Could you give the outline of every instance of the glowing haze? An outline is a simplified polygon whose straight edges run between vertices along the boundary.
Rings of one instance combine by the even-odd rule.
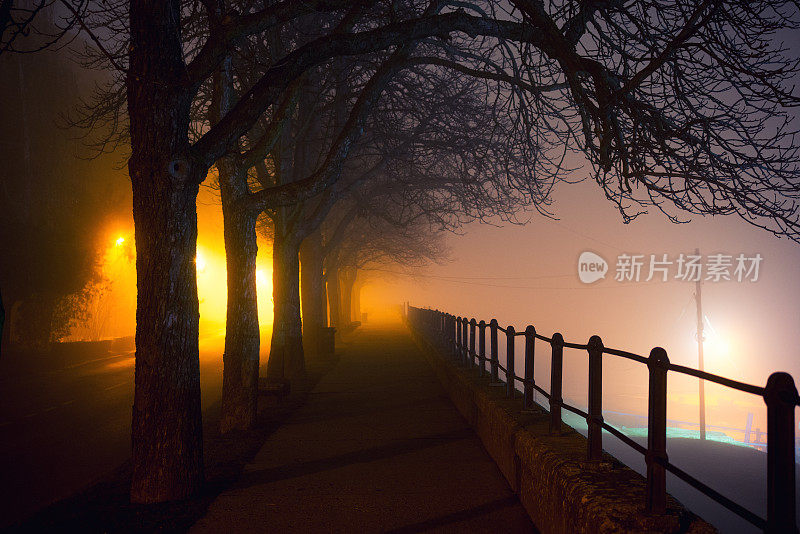
[[[102,274],[105,280],[92,298],[89,308],[89,317],[86,323],[79,323],[72,330],[69,340],[103,339],[133,335],[135,328],[136,298],[135,247],[132,221],[114,221],[100,236],[100,246],[105,248],[102,260]],[[207,187],[202,187],[198,199],[198,240],[196,261],[198,293],[200,312],[200,338],[224,335],[227,297],[226,280],[226,263],[224,247],[222,214],[217,191]],[[259,321],[267,330],[273,322],[271,244],[260,240],[256,275],[258,298]]]
[[[704,281],[701,291],[705,318],[705,369],[713,373],[762,386],[771,372],[783,369],[800,380],[800,349],[797,345],[797,334],[800,329],[800,245],[784,239],[779,239],[734,217],[694,218],[689,224],[673,224],[657,211],[626,224],[591,181],[575,185],[563,185],[556,191],[554,209],[559,221],[532,214],[530,223],[523,226],[467,225],[464,235],[450,238],[451,260],[410,276],[381,274],[384,278],[365,287],[365,301],[371,302],[382,296],[398,302],[408,300],[413,305],[437,308],[454,314],[488,320],[496,317],[501,325],[512,324],[518,329],[532,323],[544,336],[560,331],[568,341],[585,343],[593,333],[601,336],[606,346],[632,351],[646,356],[653,346],[665,347],[672,362],[697,368],[695,283],[674,280],[675,266],[668,282],[646,281],[646,266],[639,283],[614,281],[617,259],[621,254],[668,255],[673,261],[681,254],[692,254],[697,247],[704,256],[715,254],[762,256],[758,281]],[[607,357],[604,366],[604,409],[646,414],[647,372],[642,365]],[[765,411],[762,399],[708,383],[706,390],[708,424],[744,428],[748,413],[754,413],[753,429],[765,430]],[[698,410],[697,379],[670,374],[669,418],[696,423]],[[585,353],[565,351],[565,395],[585,405],[587,368]],[[587,250],[608,261],[606,277],[589,284],[579,281],[578,259]],[[549,347],[538,345],[536,369],[545,384],[549,384]]]

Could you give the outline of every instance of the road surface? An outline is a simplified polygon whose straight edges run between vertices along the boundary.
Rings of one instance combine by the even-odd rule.
[[[130,457],[130,431],[134,367],[133,352],[113,353],[87,363],[55,371],[13,371],[4,366],[0,381],[0,481],[4,496],[0,503],[0,528],[26,517],[50,503],[73,494],[106,476]],[[219,400],[221,393],[222,371],[222,336],[214,336],[200,340],[200,355],[202,402],[204,410]]]

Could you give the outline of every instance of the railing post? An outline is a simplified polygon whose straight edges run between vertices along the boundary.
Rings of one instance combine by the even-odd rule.
[[[649,379],[648,410],[648,445],[645,459],[647,467],[646,496],[646,512],[653,514],[663,514],[666,510],[666,474],[665,465],[668,460],[666,449],[667,405],[667,375],[669,360],[666,351],[659,346],[651,350],[648,361]]]
[[[462,320],[462,345],[461,359],[464,365],[468,367],[469,360],[468,359],[468,321],[465,316]]]
[[[587,456],[589,461],[599,461],[602,457],[602,425],[603,421],[602,410],[602,366],[603,344],[599,336],[593,335],[588,342],[589,368],[588,401],[588,416],[587,420],[588,430],[588,447]]]
[[[455,339],[455,318],[452,314],[448,314],[448,343],[450,351],[454,351]]]
[[[456,321],[456,317],[452,315],[449,315],[450,320],[448,328],[449,334],[449,344],[452,352],[456,351],[455,350],[456,334],[455,335]]]
[[[562,392],[563,345],[564,341],[561,333],[554,333],[551,342],[552,354],[551,366],[550,415],[550,434],[557,434],[561,432],[561,406],[563,402]]]
[[[496,319],[492,319],[490,323],[490,372],[491,374],[490,381],[494,383],[499,382],[498,367],[499,363],[498,358],[498,339],[497,335],[498,331],[498,323]]]
[[[461,322],[461,317],[456,315],[454,322],[454,338],[453,355],[457,360],[459,354],[461,342],[460,338],[461,332],[460,324]]]
[[[478,341],[478,349],[480,376],[483,376],[485,366],[486,348],[485,338],[486,324],[484,320],[481,320],[478,325],[479,338]]]
[[[536,331],[532,325],[528,325],[525,331],[525,351],[524,374],[523,397],[523,408],[529,410],[533,408],[534,400],[534,389],[532,384],[534,384],[534,360],[535,338]]]
[[[470,328],[469,352],[471,364],[473,368],[476,362],[475,343],[476,325],[476,321],[473,317],[469,322]]]
[[[767,533],[796,533],[795,466],[794,435],[795,437],[794,419],[795,405],[798,394],[793,379],[788,373],[777,372],[770,375],[765,387],[764,400],[767,406],[767,460],[768,466],[767,481],[768,495],[767,518]]]
[[[514,368],[515,364],[515,330],[513,326],[508,325],[506,335],[507,339],[506,360],[506,373],[507,393],[507,397],[514,398],[515,394],[515,372]]]
[[[461,351],[462,343],[462,331],[461,327],[462,319],[459,315],[456,319],[456,323],[455,326],[456,330],[455,334],[456,338],[455,349],[454,353],[457,360],[460,360]]]
[[[458,330],[458,324],[456,315],[450,315],[450,354],[456,354],[456,346],[458,343],[458,336],[457,338]]]
[[[453,316],[448,313],[444,318],[445,328],[445,339],[447,339],[447,344],[449,348],[453,343]]]

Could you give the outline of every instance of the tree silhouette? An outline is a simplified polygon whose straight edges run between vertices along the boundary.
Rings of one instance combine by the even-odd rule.
[[[236,4],[237,10],[204,9],[215,3],[144,0],[129,3],[127,32],[113,32],[114,47],[104,48],[105,61],[126,69],[125,90],[132,156],[129,161],[136,232],[138,290],[136,388],[133,423],[133,501],[148,502],[179,498],[197,491],[202,478],[197,337],[197,297],[194,264],[197,190],[210,168],[267,116],[275,111],[297,81],[315,69],[332,68],[341,57],[367,57],[379,63],[353,104],[319,167],[301,179],[277,183],[252,193],[241,209],[281,209],[328,194],[342,186],[342,170],[384,89],[411,64],[442,68],[483,81],[494,95],[493,110],[512,119],[514,128],[503,133],[506,143],[532,173],[509,173],[497,196],[509,191],[548,192],[547,182],[568,176],[567,154],[580,152],[592,163],[596,182],[627,219],[652,205],[676,219],[684,212],[707,214],[737,213],[750,222],[794,239],[800,238],[797,202],[800,176],[794,126],[789,115],[799,100],[789,83],[799,66],[774,40],[778,29],[797,30],[797,5],[793,2],[703,1],[561,2],[400,2],[315,0]],[[242,44],[321,13],[329,13],[334,23],[322,27],[324,35],[292,42],[292,48],[265,66],[262,73],[216,123],[191,140],[192,110],[201,88]]]

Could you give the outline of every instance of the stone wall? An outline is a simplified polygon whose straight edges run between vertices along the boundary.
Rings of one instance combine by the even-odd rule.
[[[542,409],[522,412],[522,399],[507,399],[505,387],[489,385],[488,375],[480,376],[478,369],[465,369],[411,329],[412,334],[458,410],[470,423],[538,528],[543,533],[582,533],[677,532],[710,533],[717,532],[713,527],[687,510],[673,498],[669,497],[667,514],[656,516],[645,514],[645,478],[605,453],[602,462],[587,462],[586,457],[586,438],[564,424],[559,435],[549,434],[549,415]]]

